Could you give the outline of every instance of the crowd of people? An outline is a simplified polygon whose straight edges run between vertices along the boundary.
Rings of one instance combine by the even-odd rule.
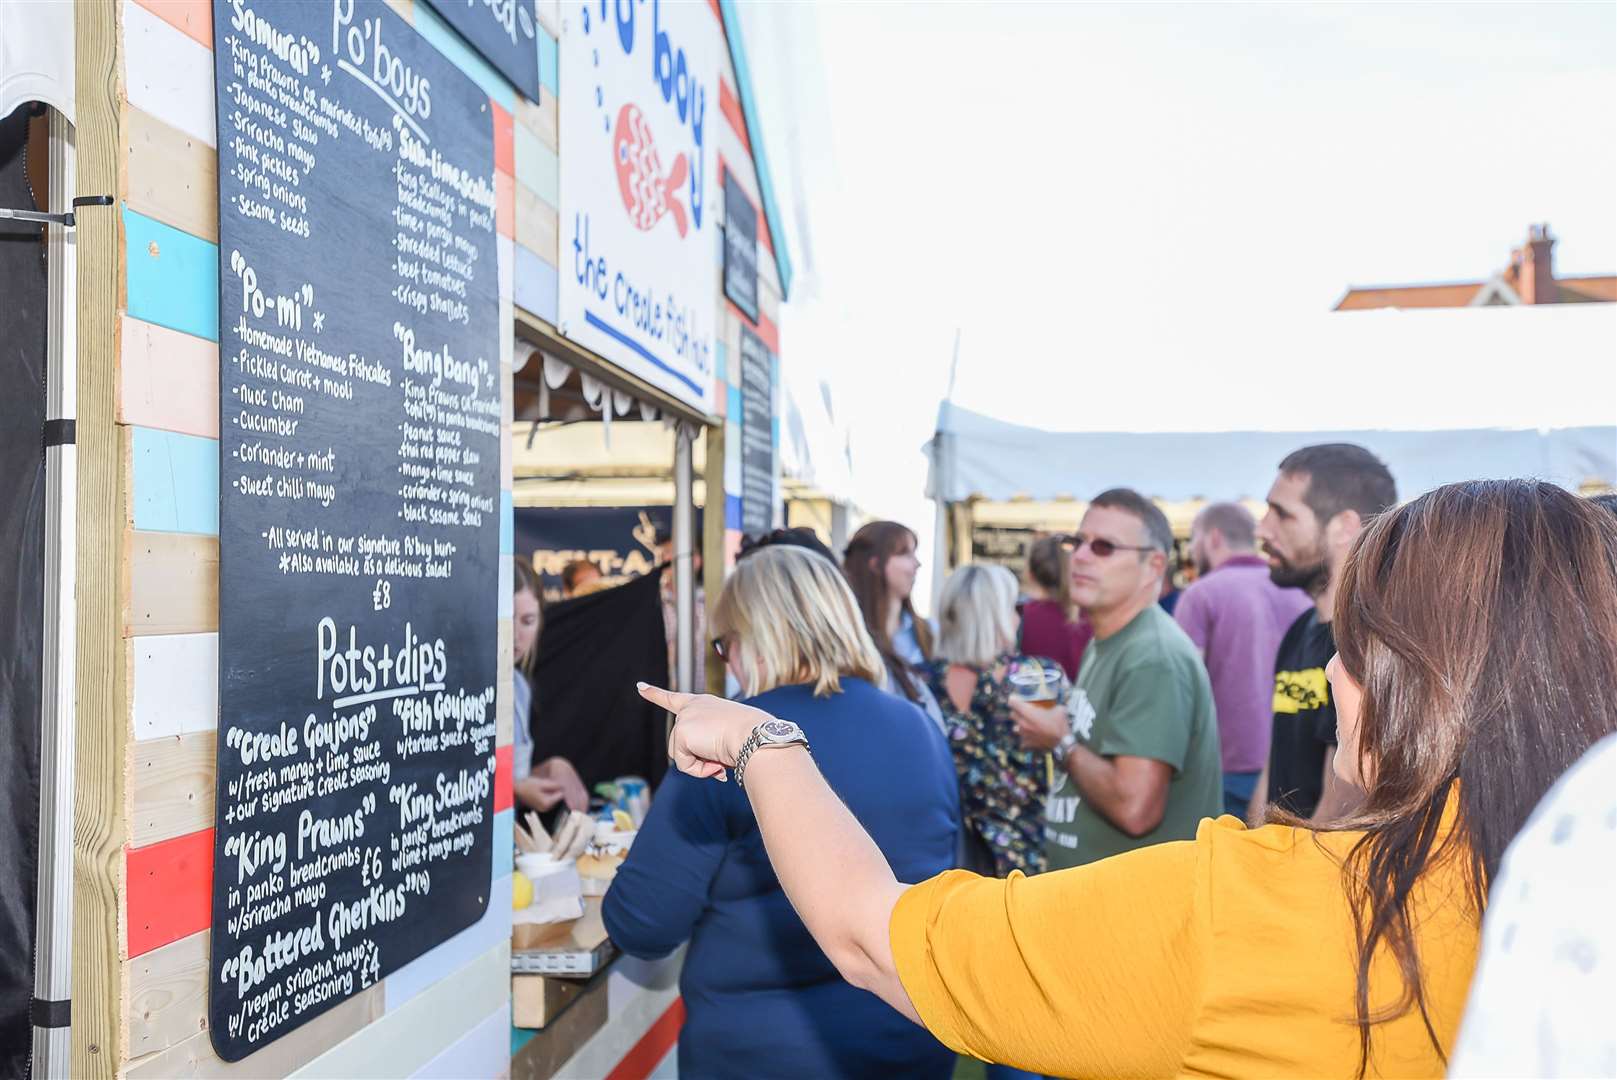
[[[670,772],[602,910],[612,940],[632,955],[660,957],[685,944],[680,1071],[691,1076],[949,1076],[957,1052],[988,1061],[990,1076],[1381,1075],[1571,1075],[1613,1072],[1613,905],[1617,700],[1617,513],[1548,483],[1488,480],[1439,488],[1400,506],[1389,469],[1361,446],[1303,447],[1280,463],[1261,522],[1235,501],[1205,506],[1190,529],[1195,580],[1164,605],[1176,545],[1166,517],[1150,499],[1122,487],[1093,497],[1076,532],[1034,544],[1025,588],[1003,567],[970,563],[947,577],[934,623],[915,613],[916,535],[893,521],[865,525],[838,559],[806,528],[748,538],[708,622],[713,645],[742,700],[641,689],[674,714]],[[1491,896],[1510,909],[1508,930],[1482,918]],[[1559,896],[1545,879],[1576,881],[1583,891]]]

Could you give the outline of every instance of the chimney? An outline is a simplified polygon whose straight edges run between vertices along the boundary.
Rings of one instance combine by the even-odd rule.
[[[1521,261],[1517,291],[1524,304],[1538,304],[1555,303],[1558,299],[1558,289],[1554,280],[1552,264],[1552,248],[1555,241],[1551,235],[1547,223],[1529,226],[1527,242],[1520,251]]]

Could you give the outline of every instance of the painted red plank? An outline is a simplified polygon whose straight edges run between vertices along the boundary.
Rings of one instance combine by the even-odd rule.
[[[212,14],[210,0],[134,0],[137,4],[194,39],[209,49],[213,49]]]
[[[496,749],[496,765],[494,781],[494,799],[493,812],[497,814],[513,807],[513,746],[507,745]]]
[[[752,150],[742,110],[738,99],[728,80],[721,75],[719,81],[719,102],[721,111],[732,129],[750,154]]]
[[[214,829],[210,828],[143,847],[126,849],[128,955],[132,958],[205,929],[210,926],[212,863],[215,840]]]
[[[722,31],[723,25],[723,18],[719,0],[708,0],[710,6],[715,16],[719,20]]]
[[[685,1018],[685,1009],[682,998],[676,998],[664,1013],[647,1031],[611,1072],[607,1074],[605,1080],[645,1080],[663,1060],[676,1043]]]
[[[491,98],[490,103],[493,115],[494,147],[495,169],[514,176],[514,140],[512,115]]]

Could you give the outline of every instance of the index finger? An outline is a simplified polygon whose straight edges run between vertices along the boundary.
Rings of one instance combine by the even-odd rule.
[[[642,698],[676,714],[686,707],[697,695],[677,692],[653,686],[643,682],[637,682],[637,690]]]

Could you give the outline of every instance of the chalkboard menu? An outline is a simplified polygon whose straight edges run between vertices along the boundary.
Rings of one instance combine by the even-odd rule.
[[[724,170],[725,236],[723,279],[725,295],[753,321],[758,319],[757,210],[730,170]]]
[[[540,102],[540,74],[537,35],[543,32],[538,27],[533,0],[429,0],[432,7],[525,96],[533,102]]]
[[[220,699],[210,975],[210,1036],[221,1059],[237,1060],[355,994],[480,918],[490,900],[496,723],[500,396],[492,109],[488,97],[380,0],[278,3],[214,0],[219,165],[221,465],[219,607]]]
[[[764,342],[744,324],[740,329],[741,418],[742,514],[741,532],[746,533],[766,532],[773,528],[774,461],[772,419],[773,382],[771,357]]]

